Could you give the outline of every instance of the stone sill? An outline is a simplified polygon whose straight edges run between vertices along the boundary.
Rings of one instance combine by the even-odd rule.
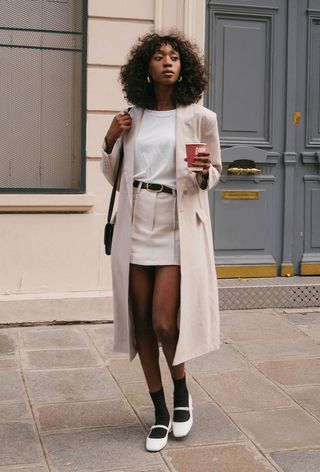
[[[51,194],[2,194],[0,197],[0,213],[52,213],[50,212],[59,213],[70,212],[81,213],[90,211],[95,203],[95,198],[93,194],[59,194],[55,195]]]
[[[19,294],[0,294],[0,328],[6,326],[25,325],[32,324],[36,325],[47,324],[66,324],[75,322],[104,323],[113,321],[112,291],[97,291],[62,293],[41,293]]]

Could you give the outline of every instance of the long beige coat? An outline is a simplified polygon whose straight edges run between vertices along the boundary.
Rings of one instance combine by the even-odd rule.
[[[196,104],[177,108],[176,121],[176,166],[177,204],[180,236],[181,278],[181,298],[179,322],[179,337],[173,364],[177,365],[187,360],[219,348],[220,338],[218,295],[208,199],[208,190],[218,183],[221,170],[221,158],[216,114],[200,105]],[[131,361],[137,353],[130,304],[128,295],[132,210],[134,148],[136,138],[144,109],[133,107],[130,112],[132,119],[131,131],[123,136],[124,152],[123,172],[121,180],[116,220],[113,239],[111,260],[112,264],[114,319],[114,351],[128,353]],[[189,171],[184,160],[185,156],[185,143],[205,142],[212,159],[207,189],[203,190],[199,187],[195,173]],[[121,146],[122,138],[118,139],[110,156],[103,151],[102,170],[108,181],[112,184],[115,165]]]

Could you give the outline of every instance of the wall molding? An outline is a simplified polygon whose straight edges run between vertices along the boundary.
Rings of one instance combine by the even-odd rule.
[[[262,14],[275,13],[279,12],[279,7],[274,6],[244,5],[239,3],[239,4],[226,5],[221,3],[218,3],[214,0],[209,0],[208,6],[212,8],[213,7],[215,11],[223,12],[227,13],[232,12],[242,13],[247,15],[249,13],[256,14],[257,12]]]
[[[302,152],[301,155],[303,164],[320,164],[320,152]]]
[[[314,28],[320,26],[320,10],[312,10],[308,9],[308,35],[307,58],[308,58],[307,81],[306,88],[308,92],[307,94],[306,113],[306,131],[305,135],[306,141],[305,148],[320,147],[320,142],[319,135],[314,137],[313,132],[313,126],[315,118],[312,114],[313,107],[313,103],[315,99],[314,94],[314,88],[316,88],[319,95],[318,85],[317,83],[313,84],[312,80],[316,67],[319,66],[319,61],[315,65],[313,58],[318,52],[316,46],[313,41],[313,36]],[[314,128],[317,129],[317,125]]]
[[[154,20],[155,30],[157,31],[173,29],[178,29],[185,33],[188,37],[196,42],[202,51],[204,50],[205,24],[206,0],[155,0],[155,16]]]

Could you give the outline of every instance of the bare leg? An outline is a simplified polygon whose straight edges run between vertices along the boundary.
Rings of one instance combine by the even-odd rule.
[[[167,361],[171,374],[174,379],[180,379],[184,377],[185,373],[185,365],[182,363],[176,366],[172,366],[177,344],[179,333],[177,323],[177,317],[180,304],[180,266],[157,266],[155,269],[155,276],[153,298],[153,327],[159,341],[161,341],[163,351]]]
[[[154,267],[145,266],[130,264],[129,283],[129,294],[132,307],[135,330],[135,334],[138,352],[141,364],[144,372],[148,387],[150,392],[154,392],[159,391],[162,387],[161,375],[159,363],[159,352],[158,341],[152,325],[152,302],[154,286]]]
[[[173,379],[174,387],[174,404],[173,429],[175,437],[182,437],[189,433],[193,421],[189,410],[184,409],[189,406],[189,393],[186,385],[185,368],[184,362],[173,367],[172,363],[175,355],[179,332],[177,324],[177,318],[180,302],[180,286],[181,278],[179,266],[156,266],[153,300],[153,325],[158,338],[161,342],[163,350],[165,356]]]
[[[155,408],[155,425],[162,425],[167,427],[167,429],[160,427],[151,429],[146,440],[146,448],[149,450],[158,450],[159,445],[157,441],[166,441],[170,419],[170,415],[167,408],[162,384],[159,360],[159,351],[158,340],[153,329],[152,320],[152,303],[154,284],[154,267],[143,266],[130,264],[129,287],[129,291],[132,307],[137,347],[141,363],[148,386],[150,395]]]

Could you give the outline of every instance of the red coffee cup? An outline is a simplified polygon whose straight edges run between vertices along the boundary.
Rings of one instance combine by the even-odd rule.
[[[206,152],[206,143],[188,143],[186,144],[187,164],[189,169],[192,170],[196,170],[200,171],[204,169],[200,166],[196,165],[195,157],[200,153]]]

